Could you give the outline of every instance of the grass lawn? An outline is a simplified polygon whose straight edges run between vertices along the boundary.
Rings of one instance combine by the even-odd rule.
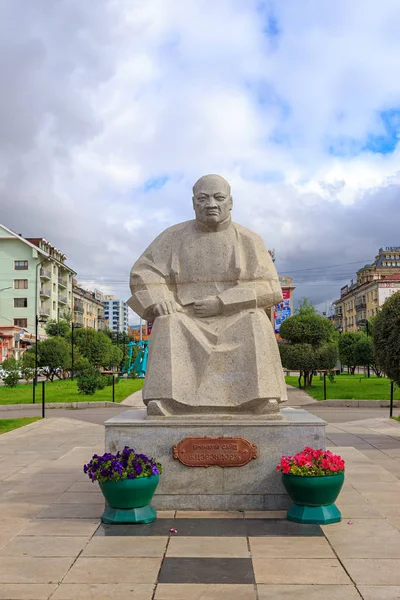
[[[46,402],[76,402],[99,401],[112,401],[112,387],[108,386],[101,390],[97,390],[94,395],[87,395],[79,394],[76,381],[66,380],[54,380],[56,381],[46,383]],[[0,405],[13,404],[28,404],[32,403],[32,385],[20,384],[16,388],[11,388],[4,386],[0,386]],[[144,383],[144,379],[120,379],[115,386],[115,402],[120,402],[133,393],[141,389]],[[42,385],[40,381],[36,389],[36,402],[41,404]]]
[[[25,418],[5,419],[0,419],[0,434],[8,432],[41,419],[41,417],[33,417],[29,418]]]
[[[386,378],[377,378],[375,375],[368,378],[361,375],[336,375],[333,383],[327,378],[326,382],[327,390],[327,399],[360,400],[390,400],[390,380]],[[323,388],[323,379],[318,375],[313,377],[313,386],[308,390],[306,390],[309,395],[318,400],[323,400],[324,395]],[[298,387],[298,376],[287,376],[285,379],[287,384]],[[394,400],[400,400],[400,389],[395,385],[394,394]]]

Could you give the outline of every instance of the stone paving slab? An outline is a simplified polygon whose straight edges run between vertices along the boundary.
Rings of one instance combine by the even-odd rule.
[[[160,600],[270,600],[356,600],[391,600],[399,597],[400,517],[398,507],[400,496],[400,425],[383,418],[329,425],[327,435],[344,445],[334,448],[347,461],[346,481],[338,503],[343,515],[342,523],[321,527],[301,525],[287,522],[283,511],[217,513],[174,511],[160,511],[158,520],[149,526],[101,526],[98,519],[104,507],[97,486],[90,483],[82,472],[82,464],[103,448],[104,432],[102,426],[72,419],[46,419],[0,437],[0,599],[41,600],[109,599]],[[355,442],[364,448],[356,449],[351,445]]]

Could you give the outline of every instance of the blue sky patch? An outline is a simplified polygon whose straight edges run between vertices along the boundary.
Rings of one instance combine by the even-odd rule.
[[[400,110],[395,109],[380,112],[380,118],[383,123],[384,132],[379,135],[369,135],[366,144],[362,149],[372,152],[382,154],[388,154],[393,152],[398,144],[400,132]]]
[[[149,191],[161,189],[167,182],[168,180],[168,176],[164,175],[163,176],[155,177],[149,179],[144,182],[143,187],[144,192],[149,192]]]

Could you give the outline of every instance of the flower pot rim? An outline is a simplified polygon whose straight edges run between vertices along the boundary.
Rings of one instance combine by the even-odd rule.
[[[308,474],[300,475],[288,473],[282,473],[282,476],[289,477],[293,477],[301,479],[308,478],[316,479],[317,478],[326,478],[333,477],[344,476],[345,472],[344,470],[343,472],[339,473],[335,473],[320,475],[306,475]]]
[[[126,482],[134,482],[142,480],[147,480],[155,478],[160,478],[159,474],[156,475],[152,474],[151,475],[147,475],[140,477],[119,479],[119,480],[108,479],[104,481],[101,482],[97,480],[94,480],[101,485],[102,484],[109,483],[118,484]]]

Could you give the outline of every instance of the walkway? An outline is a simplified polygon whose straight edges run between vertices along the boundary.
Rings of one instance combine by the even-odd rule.
[[[103,452],[103,426],[66,418],[50,418],[0,436],[0,598],[10,600],[88,600],[92,599],[177,600],[322,600],[388,600],[400,597],[400,480],[400,424],[384,418],[330,425],[327,429],[330,442],[344,457],[347,463],[346,482],[338,503],[344,517],[341,523],[324,527],[291,524],[284,519],[285,513],[218,513],[162,512],[154,525],[106,527],[98,524],[104,503],[95,483],[91,485],[82,471],[82,465],[95,452]]]

